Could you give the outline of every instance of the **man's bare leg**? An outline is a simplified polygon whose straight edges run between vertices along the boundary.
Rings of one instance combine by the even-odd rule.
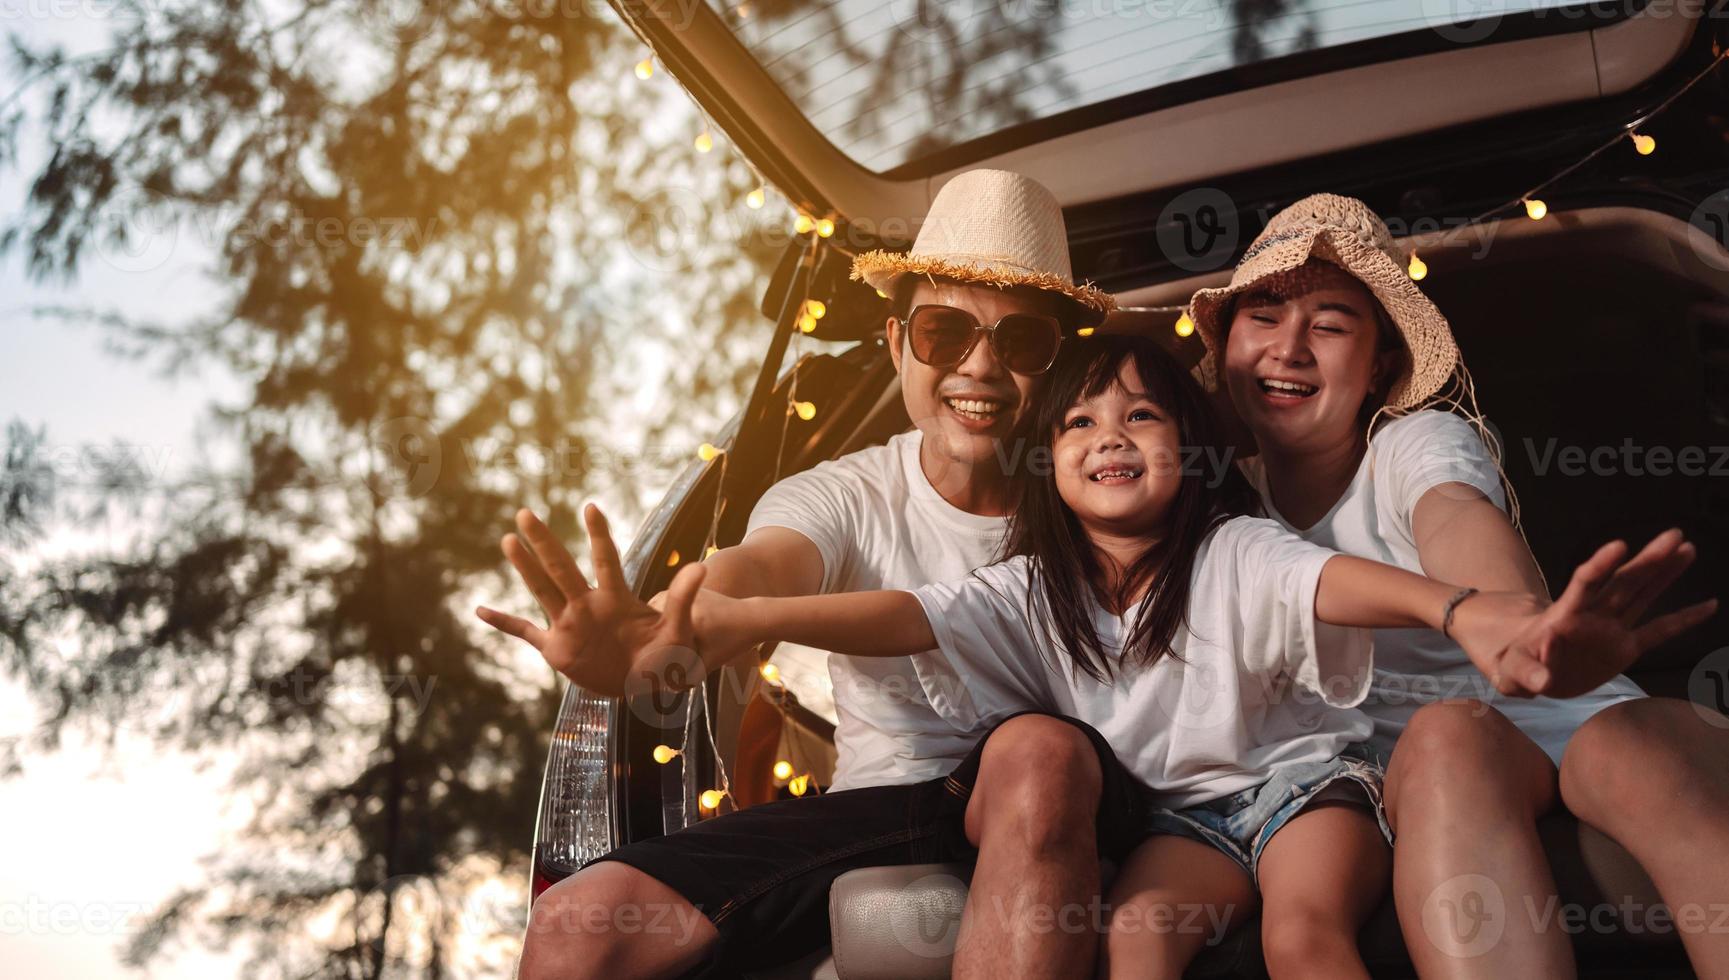
[[[571,980],[676,977],[701,964],[719,937],[711,921],[676,891],[638,869],[616,861],[605,861],[592,865],[552,886],[534,903],[518,972],[519,980]]]

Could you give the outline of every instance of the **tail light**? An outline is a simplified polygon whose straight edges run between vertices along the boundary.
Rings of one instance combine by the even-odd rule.
[[[572,686],[566,689],[548,756],[535,835],[536,840],[532,894],[536,899],[546,888],[615,847],[613,729],[616,702]]]

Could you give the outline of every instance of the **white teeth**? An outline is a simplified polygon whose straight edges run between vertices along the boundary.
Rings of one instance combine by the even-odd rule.
[[[1299,394],[1310,394],[1317,390],[1316,386],[1293,382],[1271,379],[1262,379],[1261,383],[1264,388],[1271,390],[1287,391]]]
[[[1128,470],[1114,470],[1104,471],[1092,475],[1090,479],[1096,483],[1105,479],[1116,478],[1123,478],[1132,479],[1137,478],[1142,474],[1141,470],[1130,469]]]
[[[987,417],[1002,409],[1002,403],[993,401],[965,399],[945,399],[946,404],[958,411],[969,416]]]

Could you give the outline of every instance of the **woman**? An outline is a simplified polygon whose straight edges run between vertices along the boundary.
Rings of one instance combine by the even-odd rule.
[[[1455,643],[1430,630],[1377,630],[1375,683],[1365,707],[1377,727],[1365,750],[1388,766],[1386,804],[1396,836],[1395,899],[1408,950],[1424,976],[1566,976],[1575,972],[1569,935],[1540,914],[1557,892],[1535,823],[1558,803],[1623,845],[1641,862],[1672,909],[1729,903],[1729,719],[1687,702],[1647,697],[1623,677],[1588,691],[1569,681],[1578,657],[1629,664],[1643,651],[1712,615],[1712,601],[1643,626],[1633,649],[1557,634],[1528,650],[1553,670],[1537,689],[1475,672]],[[1209,351],[1200,373],[1223,386],[1260,452],[1243,466],[1270,516],[1316,543],[1487,592],[1519,589],[1548,602],[1542,574],[1509,513],[1499,467],[1483,440],[1469,379],[1445,319],[1409,278],[1385,224],[1359,200],[1316,194],[1279,213],[1251,246],[1227,287],[1197,292],[1190,313]],[[1616,575],[1592,586],[1603,621],[1635,622],[1694,557],[1674,532],[1660,537]],[[1700,927],[1680,931],[1698,974],[1729,977],[1729,938]],[[1475,943],[1460,916],[1493,916],[1499,940]]]

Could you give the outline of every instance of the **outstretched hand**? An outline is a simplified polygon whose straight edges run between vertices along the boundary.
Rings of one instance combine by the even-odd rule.
[[[535,647],[550,666],[579,686],[601,696],[618,697],[624,695],[626,680],[635,665],[668,649],[692,650],[691,607],[707,569],[694,562],[676,575],[659,610],[639,598],[628,585],[606,518],[592,503],[584,511],[596,584],[591,587],[569,552],[531,511],[523,508],[515,517],[520,534],[506,534],[500,547],[542,607],[548,622],[545,626],[483,606],[475,611],[482,621]]]
[[[1710,600],[1642,622],[1653,603],[1670,588],[1697,556],[1696,548],[1676,528],[1658,536],[1629,561],[1625,542],[1607,543],[1576,569],[1565,591],[1552,605],[1528,615],[1504,649],[1486,654],[1487,634],[1506,629],[1509,619],[1492,622],[1500,612],[1487,597],[1472,597],[1459,606],[1456,636],[1503,695],[1569,698],[1588,692],[1627,670],[1646,652],[1708,620],[1716,612],[1717,600]]]

